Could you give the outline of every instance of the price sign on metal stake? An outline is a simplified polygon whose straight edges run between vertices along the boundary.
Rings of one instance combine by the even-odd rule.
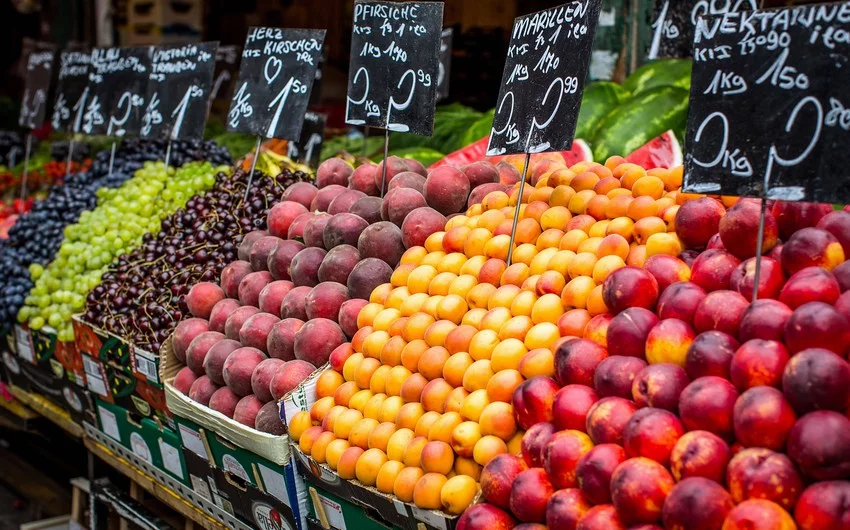
[[[714,18],[702,18],[696,26],[694,41],[694,63],[686,140],[685,172],[683,188],[686,192],[759,197],[782,200],[842,203],[850,202],[850,149],[850,97],[846,88],[850,85],[850,2],[728,13]]]
[[[136,136],[140,134],[145,107],[148,83],[152,62],[152,47],[137,47],[135,48],[97,48],[92,51],[89,73],[90,92],[82,118],[82,132],[91,135],[106,135],[118,137],[129,136]]]
[[[144,113],[142,118],[141,135],[144,138],[166,137],[170,140],[185,138],[199,139],[203,137],[203,131],[206,120],[215,64],[215,54],[217,42],[167,46],[154,48],[152,63]]]
[[[317,168],[319,164],[327,116],[324,114],[312,112],[307,112],[305,116],[300,138],[297,142],[291,140],[288,144],[288,156],[296,162],[305,164],[310,167]]]
[[[241,47],[231,45],[229,46],[219,46],[216,51],[214,78],[211,91],[210,102],[221,100],[225,100],[229,101],[238,72],[239,59],[241,55]]]
[[[86,106],[90,91],[88,78],[91,56],[91,52],[65,51],[60,54],[57,89],[55,97],[51,123],[54,130],[75,133],[80,132],[83,114]]]
[[[376,127],[391,131],[406,132],[422,135],[432,135],[439,68],[440,44],[443,15],[443,2],[392,2],[358,1],[354,5],[350,68],[346,106],[346,123],[357,126]]]
[[[652,39],[648,52],[648,59],[667,58],[687,58],[692,56],[694,29],[700,18],[720,15],[731,12],[753,11],[758,7],[757,0],[656,0],[655,9],[655,15],[651,26],[652,32]]]
[[[441,36],[440,49],[439,70],[437,82],[437,96],[438,100],[442,100],[448,98],[449,94],[449,85],[451,69],[451,59],[454,28],[447,28],[442,31]]]
[[[590,61],[591,51],[600,9],[601,0],[581,0],[518,18],[514,23],[487,153],[491,156],[497,155],[569,150],[572,145],[585,81]]]
[[[47,111],[48,95],[52,78],[55,48],[52,44],[39,42],[27,58],[26,67],[25,84],[19,117],[19,125],[24,128],[35,129],[41,126]]]
[[[326,30],[289,29],[252,27],[247,36],[236,86],[227,120],[227,126],[230,131],[255,134],[261,137],[297,140],[300,134],[316,71],[322,52]]]

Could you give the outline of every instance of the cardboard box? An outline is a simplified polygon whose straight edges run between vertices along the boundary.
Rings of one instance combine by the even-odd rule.
[[[98,428],[104,434],[127,449],[131,463],[146,471],[153,469],[168,474],[171,478],[186,486],[190,486],[185,463],[183,459],[179,436],[174,430],[158,422],[148,418],[142,418],[129,410],[101,400],[96,400]]]
[[[374,514],[331,493],[324,490],[320,490],[312,486],[308,486],[309,509],[307,523],[308,529],[339,530],[396,530],[397,527],[389,527],[384,522],[377,520]]]
[[[162,384],[159,378],[159,360],[158,356],[139,347],[122,337],[108,331],[99,328],[83,320],[80,315],[73,315],[72,319],[74,330],[76,347],[81,353],[106,364],[111,365],[114,369],[128,374],[155,387],[162,388]]]
[[[30,379],[24,372],[24,365],[33,366],[29,363],[22,362],[18,355],[17,334],[21,330],[19,326],[15,326],[0,342],[0,363],[3,367],[3,371],[4,381],[25,391],[30,391]],[[29,344],[29,337],[28,333],[21,333],[22,338],[27,342],[25,347],[30,348]]]
[[[85,375],[81,356],[74,343],[59,341],[55,330],[46,326],[39,330],[30,330],[32,362],[47,372],[52,374],[56,379],[70,381],[81,387],[85,387]],[[19,352],[19,354],[27,355],[27,352]]]
[[[241,424],[226,416],[193,401],[172,386],[173,379],[182,366],[175,358],[170,337],[165,343],[160,353],[160,376],[164,383],[167,404],[174,417],[183,446],[198,455],[206,458],[210,467],[224,474],[228,484],[243,485],[279,501],[281,514],[285,508],[290,509],[299,529],[304,523],[300,515],[307,507],[306,489],[297,474],[291,456],[288,436],[276,436],[258,431]]]
[[[102,401],[116,405],[131,411],[143,418],[155,418],[161,423],[174,428],[173,422],[166,405],[164,389],[151,384],[145,380],[141,380],[116,367],[111,363],[105,363],[84,354],[82,356],[86,374],[86,384],[90,392]]]

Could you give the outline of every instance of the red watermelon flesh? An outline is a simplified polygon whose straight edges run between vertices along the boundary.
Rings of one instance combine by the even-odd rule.
[[[638,164],[647,170],[657,168],[672,168],[683,164],[683,160],[681,147],[672,129],[657,137],[624,158],[628,162]]]

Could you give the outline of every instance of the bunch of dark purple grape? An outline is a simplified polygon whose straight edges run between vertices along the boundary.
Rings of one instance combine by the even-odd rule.
[[[103,277],[101,285],[93,289],[87,298],[84,320],[133,342],[135,346],[156,353],[181,319],[189,314],[185,300],[191,286],[203,281],[218,282],[222,269],[237,258],[237,250],[245,233],[265,228],[268,210],[279,201],[284,190],[293,183],[311,178],[308,174],[285,171],[275,178],[256,172],[246,201],[247,173],[239,169],[233,175],[219,174],[215,187],[204,195],[191,198],[184,207],[162,222],[162,230],[157,236],[146,235],[141,247],[129,254],[121,256]]]

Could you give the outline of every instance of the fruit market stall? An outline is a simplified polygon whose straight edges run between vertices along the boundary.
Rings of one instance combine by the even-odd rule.
[[[738,77],[723,77],[715,59],[662,58],[637,68],[621,82],[588,81],[594,29],[605,13],[598,1],[586,0],[517,18],[510,49],[532,51],[507,55],[500,96],[488,112],[435,101],[443,4],[428,4],[404,46],[384,41],[413,4],[356,3],[346,118],[353,130],[322,142],[321,155],[301,157],[302,133],[325,31],[251,28],[225,127],[202,141],[212,74],[185,79],[155,62],[172,56],[207,61],[215,45],[100,49],[91,54],[92,67],[133,78],[122,91],[92,80],[104,103],[102,124],[91,114],[66,127],[77,138],[107,126],[108,147],[68,169],[47,161],[37,170],[55,180],[0,240],[0,319],[4,386],[17,401],[6,408],[59,424],[89,454],[89,509],[93,529],[112,512],[143,527],[264,528],[348,530],[838,529],[845,519],[850,482],[850,199],[836,144],[846,132],[836,89],[847,72],[835,54],[783,55],[799,71],[793,84],[767,81],[753,64],[770,56],[769,41],[814,39],[806,17],[833,21],[850,3],[761,12],[788,32],[731,54]],[[733,11],[720,14],[728,31],[711,33],[703,18],[695,30],[705,46],[743,39]],[[798,103],[773,117],[752,117],[788,94]],[[147,76],[160,74],[182,99],[157,91]],[[151,139],[143,132],[154,123],[166,132]],[[566,16],[557,28],[542,22]],[[545,51],[530,44],[551,39]]]

